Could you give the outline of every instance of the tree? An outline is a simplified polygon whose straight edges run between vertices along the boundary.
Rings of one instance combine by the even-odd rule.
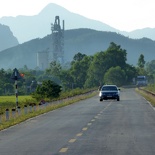
[[[87,78],[87,72],[89,68],[92,58],[91,56],[85,56],[84,58],[80,60],[73,63],[70,70],[70,73],[73,78],[75,87],[83,88],[86,80]]]
[[[107,84],[113,84],[118,86],[122,86],[124,83],[125,85],[126,77],[124,70],[123,70],[118,66],[116,67],[112,67],[105,73],[104,78],[104,82]]]
[[[70,73],[70,70],[62,70],[60,74],[60,79],[63,86],[64,91],[65,90],[68,90],[73,88],[73,84],[74,82],[73,78]]]
[[[124,71],[126,75],[126,84],[133,84],[133,83],[135,79],[135,78],[138,74],[136,67],[135,67],[132,65],[126,64],[125,69],[124,67]]]
[[[146,64],[146,68],[147,76],[149,83],[154,83],[155,75],[155,60],[150,61],[152,62],[147,62]]]
[[[155,74],[155,60],[150,61],[152,62],[147,62],[146,65],[146,71],[150,74]]]
[[[89,87],[94,86],[98,86],[103,84],[104,83],[103,79],[104,75],[107,71],[109,68],[119,66],[122,68],[125,68],[126,64],[126,54],[127,56],[126,50],[121,49],[121,47],[112,42],[107,50],[103,52],[104,51],[99,52],[95,54],[92,62],[89,68],[88,73],[88,78],[86,82],[86,85]]]
[[[59,76],[60,72],[62,68],[60,64],[61,63],[55,62],[57,61],[53,61],[50,63],[50,67],[47,69],[46,70],[46,74],[49,75],[55,76]]]
[[[138,60],[138,67],[140,68],[144,68],[145,64],[144,56],[145,55],[141,54]]]
[[[12,84],[10,83],[4,83],[4,86],[5,94],[13,93],[14,92],[14,88]]]
[[[37,99],[43,99],[48,98],[50,99],[59,97],[61,90],[61,86],[60,86],[54,82],[50,80],[46,80],[42,82],[42,85],[38,85],[36,90],[33,94],[33,97]]]
[[[104,74],[106,71],[105,64],[106,66],[105,61],[105,54],[102,50],[101,52],[96,53],[92,59],[90,65],[88,69],[86,82],[85,83],[85,87],[93,87],[101,85],[103,82],[103,78]]]
[[[81,61],[86,55],[79,52],[78,53],[74,55],[73,60],[71,63],[72,64],[78,61]]]
[[[111,42],[109,47],[105,52],[107,65],[107,69],[108,69],[112,67],[121,66],[119,67],[124,68],[126,64],[126,59],[127,61],[126,54],[127,56],[126,50],[122,49],[120,45],[116,45],[115,43]]]

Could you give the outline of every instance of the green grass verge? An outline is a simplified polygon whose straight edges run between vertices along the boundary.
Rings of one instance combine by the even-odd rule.
[[[151,103],[154,108],[155,106],[155,96],[152,95],[147,93],[144,91],[137,88],[136,87],[136,91],[140,94],[147,100]]]
[[[94,96],[98,94],[98,92],[96,91],[93,92],[89,94],[87,94],[80,96],[76,96],[71,100],[66,100],[65,102],[61,102],[58,104],[49,104],[46,108],[31,112],[27,114],[22,114],[19,116],[15,118],[10,118],[10,120],[6,121],[4,121],[0,122],[0,130],[2,130],[14,125],[18,124],[26,120],[37,116],[59,108],[72,104],[81,100],[83,100]]]

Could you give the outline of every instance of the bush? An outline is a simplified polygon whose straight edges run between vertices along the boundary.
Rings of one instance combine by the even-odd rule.
[[[61,86],[60,86],[54,82],[50,80],[46,80],[42,82],[42,85],[37,86],[37,87],[36,91],[32,94],[33,98],[36,98],[38,100],[47,98],[51,99],[54,98],[58,98],[60,95],[61,90]]]

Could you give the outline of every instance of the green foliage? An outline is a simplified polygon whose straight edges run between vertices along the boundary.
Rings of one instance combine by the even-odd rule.
[[[126,80],[126,76],[124,70],[120,69],[122,68],[118,66],[114,67],[111,67],[105,74],[104,78],[104,82],[107,84],[113,84],[119,86],[123,86],[121,85],[125,84]]]
[[[109,67],[113,67],[120,66],[122,69],[126,64],[126,59],[127,61],[126,54],[127,56],[126,50],[123,50],[120,45],[116,45],[115,43],[111,42],[109,48],[108,47],[107,51],[105,51],[107,65],[107,69],[111,68]]]
[[[24,77],[18,81],[18,94],[23,95],[30,94],[35,91],[35,96],[37,99],[46,98],[51,98],[50,94],[51,92],[48,93],[47,86],[42,87],[38,85],[44,81],[52,81],[57,84],[62,86],[62,91],[66,91],[78,88],[82,89],[85,88],[90,88],[97,87],[103,84],[107,81],[106,75],[112,74],[109,69],[118,67],[119,66],[123,72],[122,76],[126,77],[123,80],[123,84],[131,84],[135,76],[140,75],[149,75],[150,79],[155,77],[154,65],[153,61],[147,64],[147,70],[143,66],[145,63],[143,54],[141,55],[139,61],[140,67],[135,68],[135,67],[126,63],[126,58],[127,54],[126,50],[121,48],[121,46],[111,42],[107,50],[98,52],[92,56],[88,56],[79,52],[73,57],[73,61],[68,65],[60,64],[59,62],[53,61],[51,62],[49,67],[44,71],[39,70],[36,68],[35,70],[29,69],[26,65],[22,68],[18,72],[24,74]],[[0,69],[0,95],[14,94],[15,90],[14,80],[9,80],[12,74],[12,70],[5,71],[4,69]],[[113,72],[116,70],[112,70]]]
[[[79,52],[78,53],[74,55],[73,60],[71,63],[72,65],[74,62],[81,61],[86,55]]]
[[[146,65],[146,71],[150,74],[155,74],[155,60],[150,61],[152,62],[147,62]]]
[[[145,55],[141,54],[138,60],[138,63],[137,64],[139,68],[144,68],[145,64],[144,56]]]
[[[54,98],[58,98],[60,94],[61,90],[61,86],[60,86],[54,82],[50,80],[46,80],[42,82],[42,85],[38,85],[37,89],[36,90],[33,94],[33,97],[39,100],[41,99],[50,98],[50,99]]]
[[[138,75],[136,67],[132,66],[133,65],[126,64],[126,66],[122,68],[124,68],[124,71],[126,75],[126,84],[133,84],[133,78],[134,80],[137,75]]]
[[[87,74],[88,78],[87,78],[85,83],[85,87],[94,87],[100,85],[103,81],[103,77],[106,70],[105,67],[105,53],[101,51],[101,52],[96,53],[93,58],[89,67]]]
[[[125,68],[126,64],[126,50],[121,49],[121,47],[112,42],[107,50],[103,52],[102,51],[95,54],[92,62],[88,70],[88,79],[86,81],[85,86],[89,87],[101,85],[104,83],[103,78],[105,74],[109,69],[109,68],[119,66],[122,68]]]
[[[83,59],[75,62],[72,64],[70,71],[71,76],[73,77],[73,81],[74,87],[76,87],[83,88],[86,80],[87,78],[87,70],[88,70],[91,63],[91,59],[92,60],[90,56],[87,56],[83,57]]]
[[[55,62],[57,61],[53,61],[50,63],[50,67],[47,69],[46,70],[46,74],[49,75],[55,76],[59,76],[60,72],[62,68],[60,64],[61,63]]]

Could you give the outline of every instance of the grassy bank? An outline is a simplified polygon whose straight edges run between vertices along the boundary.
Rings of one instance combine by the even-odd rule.
[[[20,115],[15,117],[16,118],[12,117],[7,121],[3,121],[4,118],[2,118],[6,116],[2,115],[4,116],[1,116],[0,129],[1,130],[2,130],[9,127],[20,123],[30,118],[43,114],[56,109],[72,104],[78,101],[83,100],[87,98],[89,98],[98,94],[98,92],[96,91],[94,91],[87,94],[88,93],[86,93],[82,95],[78,95],[73,97],[73,98],[70,99],[70,98],[63,100],[60,101],[59,104],[52,104],[52,103],[45,107],[40,109],[41,108],[38,108],[34,111],[30,112],[26,114],[24,114],[24,110],[21,110],[21,111]]]
[[[140,94],[147,100],[151,103],[154,108],[155,106],[155,96],[154,96],[151,94],[147,93],[144,91],[137,88],[136,87],[136,91]],[[151,91],[148,89],[147,88],[146,86],[145,90],[147,90]],[[155,89],[151,89],[153,93],[153,91]]]
[[[14,96],[0,96],[0,113],[4,113],[6,109],[10,109],[16,107],[16,97]],[[24,105],[28,105],[30,103],[34,103],[38,102],[34,99],[29,95],[30,96],[18,96],[18,103],[20,107],[24,107]]]

